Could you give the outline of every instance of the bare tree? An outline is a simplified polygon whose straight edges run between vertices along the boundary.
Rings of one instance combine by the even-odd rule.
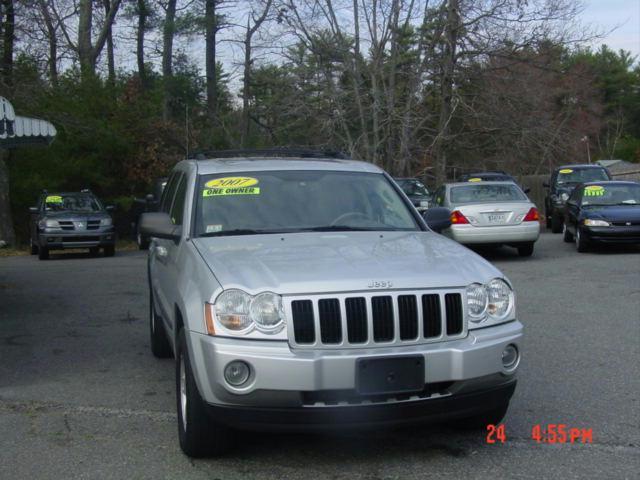
[[[146,86],[147,82],[144,47],[145,41],[145,35],[147,28],[147,20],[149,16],[149,11],[147,3],[147,0],[137,0],[137,17],[136,40],[136,57],[138,73],[143,89]]]
[[[121,3],[121,0],[113,0],[105,16],[105,20],[94,44],[92,39],[93,19],[93,4],[92,0],[79,0],[78,35],[77,49],[82,74],[85,77],[95,76],[96,64],[98,58],[110,34],[110,31]]]
[[[450,124],[453,112],[453,96],[454,74],[456,65],[457,55],[458,32],[460,28],[459,0],[448,0],[445,33],[445,44],[441,67],[440,86],[440,112],[438,124],[438,131],[435,143],[435,148],[437,164],[436,175],[436,182],[441,183],[445,181],[447,173],[447,147],[448,133],[450,129]]]
[[[171,93],[171,80],[173,76],[173,46],[175,35],[176,5],[177,0],[167,0],[166,4],[160,6],[165,10],[163,33],[162,68],[164,87],[163,114],[163,118],[166,122],[170,117]]]
[[[2,78],[6,84],[10,84],[12,76],[15,38],[15,12],[13,0],[2,0],[1,4],[2,10],[2,39],[3,43],[1,55],[1,62],[0,67]]]
[[[262,7],[262,12],[256,16],[256,12],[252,11],[248,14],[246,31],[244,39],[244,66],[243,70],[242,115],[242,127],[241,144],[245,148],[250,132],[250,106],[249,104],[251,84],[251,75],[253,59],[252,58],[252,40],[254,36],[266,19],[274,0],[267,0]],[[253,20],[253,25],[250,24]]]
[[[109,83],[112,85],[115,83],[115,67],[114,52],[113,35],[113,31],[112,26],[115,21],[115,17],[111,24],[108,25],[107,30],[106,40],[107,54],[108,78]],[[108,17],[111,7],[111,0],[103,0],[104,11],[105,13],[105,17]]]
[[[218,29],[218,22],[216,10],[219,0],[205,0],[205,46],[206,52],[205,56],[207,103],[207,112],[209,119],[213,126],[218,120],[218,110],[217,106],[218,100],[216,62],[216,36]]]

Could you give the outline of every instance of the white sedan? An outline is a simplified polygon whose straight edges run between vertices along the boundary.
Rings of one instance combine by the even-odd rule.
[[[441,232],[462,244],[489,245],[507,245],[517,248],[519,256],[529,256],[533,253],[535,241],[539,238],[540,227],[538,210],[519,186],[511,182],[472,182],[445,184],[434,193],[434,205],[446,207],[451,210],[451,227]]]

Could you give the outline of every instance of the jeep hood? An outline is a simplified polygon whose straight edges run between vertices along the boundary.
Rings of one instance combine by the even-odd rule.
[[[253,294],[262,291],[270,291],[285,295],[369,290],[371,282],[391,282],[394,289],[412,289],[465,286],[474,282],[484,282],[503,275],[488,262],[470,250],[453,241],[433,232],[358,232],[322,233],[307,232],[301,233],[196,238],[192,241],[224,289],[238,288]]]

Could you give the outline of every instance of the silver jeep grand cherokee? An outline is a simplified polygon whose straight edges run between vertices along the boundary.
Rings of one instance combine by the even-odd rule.
[[[309,153],[256,154],[239,157],[220,153],[207,160],[185,160],[175,167],[161,200],[160,212],[144,214],[140,229],[153,238],[149,258],[151,351],[158,357],[175,356],[179,444],[188,456],[219,454],[229,446],[234,429],[314,428],[444,421],[475,428],[502,420],[515,388],[523,326],[516,318],[514,291],[502,273],[470,250],[434,232],[450,225],[447,209],[429,209],[422,218],[389,175],[372,164]]]

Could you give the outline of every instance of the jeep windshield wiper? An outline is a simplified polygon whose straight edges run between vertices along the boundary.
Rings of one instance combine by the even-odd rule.
[[[357,227],[345,225],[329,225],[323,226],[310,227],[299,230],[304,231],[329,232],[334,231],[369,231],[384,230],[388,230],[388,228],[376,227]]]
[[[268,234],[285,233],[285,231],[281,230],[266,230],[244,229],[232,229],[230,230],[225,230],[214,232],[208,232],[200,234],[199,237],[212,237],[223,236],[246,235]]]

